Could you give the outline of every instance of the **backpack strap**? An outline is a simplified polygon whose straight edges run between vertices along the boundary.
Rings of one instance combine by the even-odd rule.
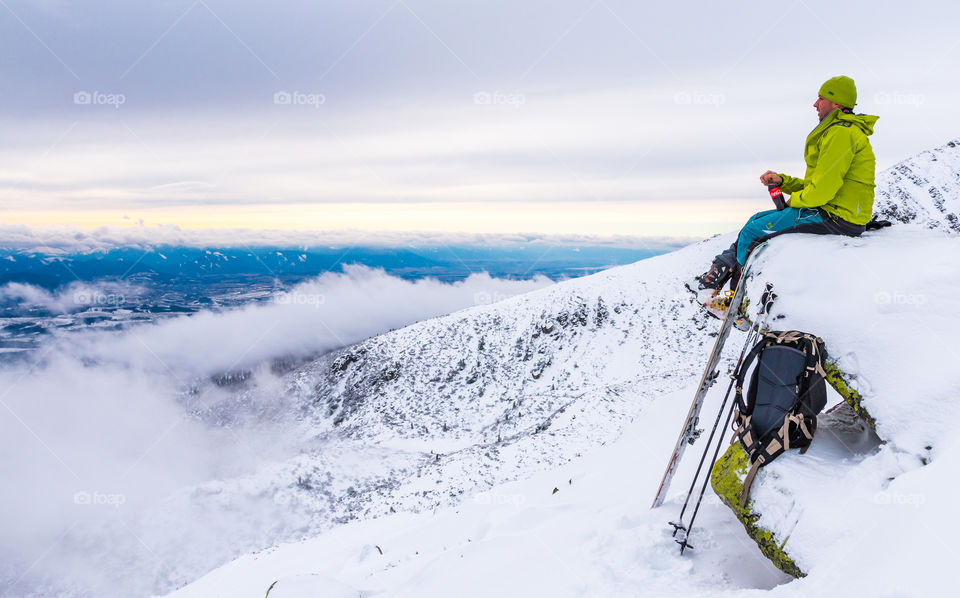
[[[789,413],[785,416],[783,424],[775,436],[760,451],[744,479],[743,486],[739,495],[741,507],[745,507],[748,499],[753,482],[759,469],[790,448],[791,423],[802,433],[808,442],[801,450],[801,454],[805,453],[813,436],[813,432],[807,424],[807,419],[801,413]],[[746,451],[752,457],[753,449]],[[749,427],[749,418],[747,418],[747,427]]]
[[[733,424],[735,427],[733,436],[731,440],[730,444],[734,444],[740,442],[748,456],[752,460],[754,454],[758,452],[760,445],[760,438],[755,437],[752,427],[752,416],[743,414],[737,411],[736,415],[736,419]]]
[[[758,461],[753,464],[750,469],[744,480],[743,486],[739,495],[741,508],[745,508],[754,479],[762,464],[758,458]]]
[[[740,413],[745,414],[751,411],[743,400],[743,386],[747,372],[752,362],[756,359],[760,352],[773,342],[776,342],[777,333],[768,332],[764,334],[764,338],[753,347],[741,364],[735,380],[735,399]]]
[[[743,486],[739,495],[741,507],[745,507],[747,502],[754,479],[759,469],[784,451],[784,447],[779,437],[774,437],[757,457],[753,463],[744,480]]]
[[[812,441],[813,437],[813,432],[808,428],[805,417],[799,413],[789,413],[785,416],[783,425],[777,434],[783,443],[783,451],[790,450],[790,424],[794,424],[801,432],[805,436],[808,441]],[[805,453],[806,446],[801,450]]]
[[[808,372],[815,373],[826,379],[827,375],[823,367],[823,361],[825,356],[821,350],[823,346],[823,342],[821,338],[810,335],[805,335],[810,345],[810,349],[808,353],[808,359],[807,368]]]
[[[741,507],[745,507],[755,477],[760,468],[784,451],[783,446],[778,438],[773,438],[757,457],[744,480],[743,486],[739,495]],[[767,455],[770,455],[768,460]]]
[[[785,331],[777,333],[774,340],[778,344],[790,343],[795,344],[807,335],[798,331]]]
[[[815,373],[826,379],[827,375],[823,367],[823,360],[825,356],[821,350],[823,343],[822,339],[816,336],[809,334],[796,332],[794,336],[789,339],[790,342],[795,342],[800,350],[804,351],[806,356],[805,375],[808,378]]]

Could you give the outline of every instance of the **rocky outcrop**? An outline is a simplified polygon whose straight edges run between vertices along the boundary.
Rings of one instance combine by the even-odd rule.
[[[827,362],[824,368],[827,374],[827,381],[843,398],[853,411],[876,433],[876,421],[870,414],[863,405],[862,396],[853,387],[853,377],[846,374],[845,375],[835,363]]]
[[[716,463],[711,473],[711,485],[722,502],[732,510],[749,535],[757,544],[764,555],[779,569],[792,576],[798,578],[806,575],[795,557],[791,555],[789,544],[790,536],[774,529],[763,516],[752,497],[742,506],[740,496],[744,480],[750,467],[749,458],[739,443],[734,443]],[[833,386],[844,398],[844,402],[837,405],[819,417],[817,437],[821,438],[827,435],[837,439],[847,436],[867,433],[871,439],[864,446],[873,448],[880,442],[874,431],[874,421],[862,406],[861,397],[846,383],[844,374],[833,364],[829,364],[828,378]],[[762,484],[763,469],[754,484],[754,488]]]
[[[919,224],[928,228],[960,233],[959,207],[956,200],[960,193],[960,139],[955,139],[938,148],[922,152],[885,170],[878,175],[874,211],[876,217],[897,222]]]
[[[754,502],[748,499],[746,506],[741,506],[739,497],[745,478],[750,467],[749,459],[740,444],[736,443],[732,445],[716,463],[711,474],[711,484],[718,497],[732,510],[744,526],[748,535],[757,543],[763,554],[784,572],[795,577],[803,577],[804,573],[787,553],[785,549],[786,539],[776,538],[774,533],[758,524],[761,515],[754,511]]]

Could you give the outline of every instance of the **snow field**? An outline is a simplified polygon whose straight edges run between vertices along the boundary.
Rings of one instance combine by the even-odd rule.
[[[951,341],[960,331],[956,308],[960,239],[905,225],[853,239],[806,236],[780,238],[763,255],[753,287],[772,281],[779,296],[770,321],[779,329],[800,329],[818,334],[864,398],[864,405],[878,420],[881,445],[860,427],[825,420],[808,454],[786,454],[760,473],[752,491],[764,525],[788,539],[787,550],[810,575],[794,582],[767,562],[730,512],[709,490],[690,541],[696,550],[681,557],[666,522],[676,516],[703,445],[690,446],[665,506],[652,512],[648,507],[692,396],[696,380],[688,380],[679,391],[645,394],[634,389],[637,410],[627,426],[567,463],[467,497],[460,504],[418,514],[403,513],[345,525],[304,542],[279,546],[228,564],[172,595],[179,598],[216,595],[255,596],[280,579],[271,596],[309,597],[324,583],[345,595],[410,596],[633,596],[850,595],[905,596],[938,595],[952,586],[952,566],[958,557],[950,539],[957,535],[960,519],[952,514],[960,452],[955,416],[960,378]],[[606,272],[584,283],[622,288],[649,267],[646,294],[675,293],[676,276],[702,269],[703,255],[727,242],[720,237],[689,251]],[[725,384],[717,383],[704,406],[701,427],[710,426]],[[577,287],[571,283],[524,296],[528,302]],[[726,364],[742,344],[742,333],[733,333],[727,343]],[[659,270],[670,260],[671,277]]]

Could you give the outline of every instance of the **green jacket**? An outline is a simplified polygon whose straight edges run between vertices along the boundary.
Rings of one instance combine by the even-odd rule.
[[[870,221],[873,208],[875,180],[875,157],[868,138],[873,132],[874,123],[878,120],[878,116],[849,114],[836,109],[821,121],[807,137],[804,150],[806,171],[803,179],[780,173],[783,180],[780,190],[790,195],[790,206],[795,208],[810,207],[821,207],[827,212],[851,223],[863,225]]]

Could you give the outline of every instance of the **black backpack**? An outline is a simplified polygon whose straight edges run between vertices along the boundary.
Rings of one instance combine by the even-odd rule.
[[[739,441],[750,459],[752,466],[747,475],[740,496],[741,506],[745,506],[753,480],[758,470],[787,450],[798,447],[803,454],[812,441],[817,425],[816,417],[827,403],[824,364],[827,355],[823,340],[813,335],[797,331],[767,331],[749,353],[739,369],[736,379],[736,408],[733,426],[735,433],[732,442]],[[742,389],[746,373],[754,359],[756,363],[745,400]]]

